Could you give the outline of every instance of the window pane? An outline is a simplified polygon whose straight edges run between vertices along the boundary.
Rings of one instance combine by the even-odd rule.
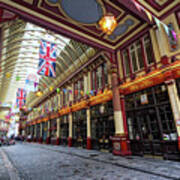
[[[97,84],[97,89],[101,89],[102,87],[102,66],[101,66],[97,68],[96,76]]]
[[[145,47],[145,51],[147,59],[148,64],[154,63],[153,62],[153,60],[152,49],[150,41],[151,40],[146,38],[144,43]]]
[[[124,62],[126,74],[127,76],[130,72],[129,63],[128,59],[128,55],[127,51],[125,51],[123,52]]]
[[[95,76],[95,71],[93,71],[92,74],[92,89],[95,90],[95,81],[96,83]]]
[[[81,96],[81,83],[82,82],[78,81],[78,98],[82,97]]]
[[[132,51],[131,53],[131,57],[133,68],[133,70],[134,72],[138,70],[137,59],[136,58],[135,51]]]
[[[144,67],[144,64],[142,51],[141,46],[139,48],[138,46],[137,53],[139,64],[140,69]]]
[[[108,83],[108,78],[107,65],[106,63],[103,64],[104,72],[104,82],[106,86]]]

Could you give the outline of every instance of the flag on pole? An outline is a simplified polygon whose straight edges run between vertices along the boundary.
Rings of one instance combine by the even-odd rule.
[[[56,77],[56,53],[57,45],[53,43],[48,42],[44,40],[41,40],[40,42],[39,59],[38,74],[47,76],[52,77]]]
[[[16,103],[17,107],[21,108],[25,105],[26,99],[26,91],[24,89],[20,88],[18,88],[16,100]]]

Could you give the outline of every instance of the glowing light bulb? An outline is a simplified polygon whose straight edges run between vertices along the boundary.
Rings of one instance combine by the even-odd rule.
[[[107,15],[103,17],[102,18],[99,22],[100,28],[101,26],[102,31],[109,35],[112,34],[112,33],[116,27],[117,26],[117,22],[115,17],[112,15]]]

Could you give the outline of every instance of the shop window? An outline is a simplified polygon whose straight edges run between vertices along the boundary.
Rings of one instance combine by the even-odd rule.
[[[127,95],[125,99],[125,105],[127,110],[131,109],[135,107],[134,100],[134,95]]]
[[[98,105],[91,107],[91,129],[92,143],[93,149],[111,149],[111,143],[109,138],[114,135],[114,130],[115,132],[114,125],[113,110],[112,101],[109,101],[109,102]]]
[[[62,116],[60,122],[60,134],[62,139],[66,139],[69,135],[69,126],[68,119],[68,115],[64,115],[66,116]]]
[[[167,88],[165,84],[162,84],[157,86],[149,88],[145,90],[131,94],[125,97],[126,112],[127,116],[127,121],[129,132],[129,138],[132,140],[150,140],[148,141],[155,140],[176,140],[177,136],[175,124],[171,107],[169,100],[168,92]]]
[[[159,103],[166,102],[169,98],[169,97],[166,85],[164,84],[157,86],[154,88],[156,98],[156,102]]]
[[[57,122],[56,119],[54,119],[50,121],[50,126],[51,138],[56,138]]]
[[[86,147],[87,131],[87,124],[86,111],[84,108],[83,110],[75,112],[73,112],[73,133],[74,145],[77,146],[81,146],[85,145]]]

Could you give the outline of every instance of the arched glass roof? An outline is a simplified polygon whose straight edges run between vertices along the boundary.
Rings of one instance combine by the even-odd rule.
[[[31,74],[35,75],[38,82],[38,88],[42,90],[47,89],[50,85],[54,86],[64,77],[70,72],[69,69],[73,66],[75,70],[78,67],[77,62],[83,65],[84,61],[80,58],[83,53],[89,58],[86,52],[90,47],[86,45],[64,37],[53,32],[45,29],[33,24],[25,22],[21,19],[17,19],[13,21],[2,23],[1,34],[2,46],[0,65],[1,69],[0,78],[0,102],[9,102],[15,105],[16,99],[16,93],[18,88],[24,88],[26,80],[28,75]],[[39,48],[41,39],[57,44],[57,50],[56,73],[56,78],[51,78],[43,76],[39,76],[37,73],[37,69],[39,60]],[[29,98],[30,99],[34,98],[34,93],[30,93]]]

